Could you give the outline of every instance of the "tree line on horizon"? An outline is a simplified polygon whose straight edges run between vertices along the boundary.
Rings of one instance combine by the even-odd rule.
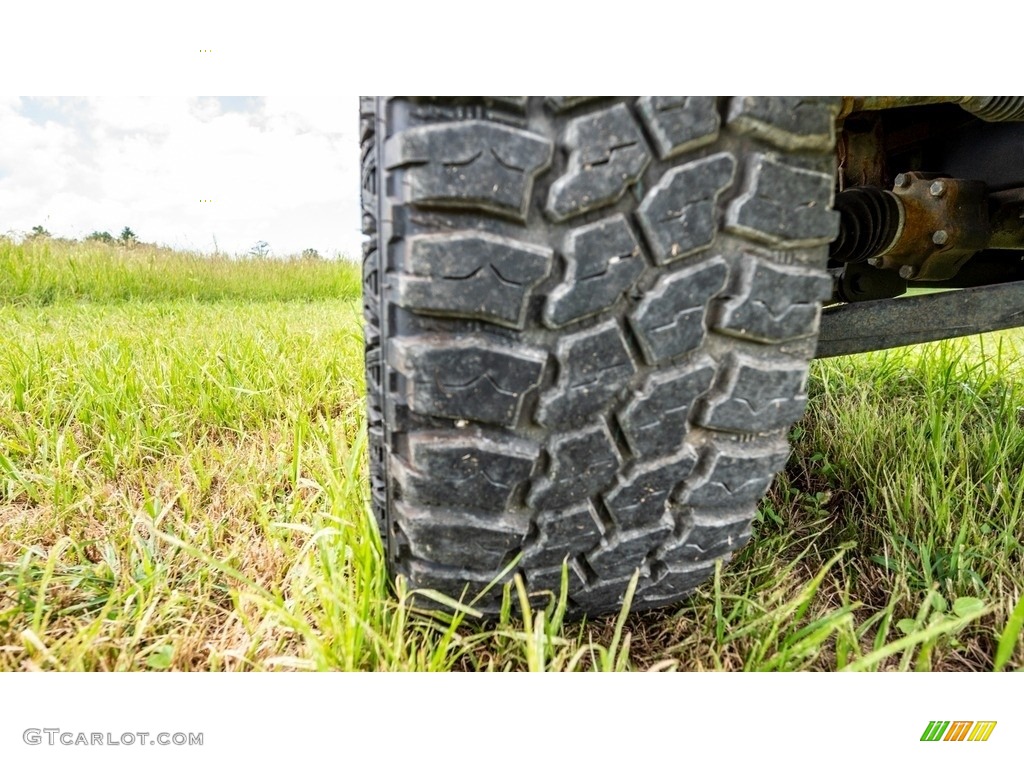
[[[122,230],[119,237],[115,238],[109,231],[103,231],[95,230],[82,239],[86,242],[99,242],[110,245],[119,245],[129,247],[141,244],[136,234],[129,226],[125,226]],[[269,244],[263,240],[259,240],[248,250],[247,255],[254,258],[268,258],[271,252]],[[35,239],[54,238],[51,232],[42,225],[35,225],[26,236],[26,239]],[[316,248],[306,248],[301,253],[301,258],[308,260],[319,260],[323,258]],[[77,242],[74,238],[66,238],[60,237],[55,239]]]

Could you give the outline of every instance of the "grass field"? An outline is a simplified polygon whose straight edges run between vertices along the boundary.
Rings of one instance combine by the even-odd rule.
[[[887,669],[982,670],[1024,668],[1024,481],[1024,388],[1019,387],[1024,333],[1010,332],[931,346],[814,363],[809,413],[794,431],[795,450],[788,467],[760,508],[754,540],[688,602],[676,610],[568,624],[552,609],[482,628],[458,616],[446,620],[418,612],[405,592],[389,593],[375,530],[367,512],[359,275],[351,263],[207,260],[163,252],[32,241],[20,246],[0,239],[0,670],[527,669]]]

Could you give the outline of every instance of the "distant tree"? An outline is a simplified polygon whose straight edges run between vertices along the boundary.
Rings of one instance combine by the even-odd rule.
[[[265,258],[269,253],[269,246],[266,241],[260,240],[249,250],[249,255],[258,258]]]
[[[51,233],[47,230],[41,225],[37,225],[32,228],[31,238],[47,238],[51,237]]]
[[[136,234],[127,226],[125,226],[122,231],[120,237],[121,242],[126,245],[133,245],[137,240]]]
[[[107,231],[94,231],[85,238],[88,241],[97,241],[110,244],[114,242],[113,236]]]
[[[314,248],[307,248],[302,251],[302,258],[308,260],[319,260],[322,258],[318,251]]]

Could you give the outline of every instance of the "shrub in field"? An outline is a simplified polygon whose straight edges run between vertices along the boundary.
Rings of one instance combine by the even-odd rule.
[[[138,242],[137,235],[127,226],[125,226],[122,231],[120,237],[121,243],[127,246],[133,246]]]

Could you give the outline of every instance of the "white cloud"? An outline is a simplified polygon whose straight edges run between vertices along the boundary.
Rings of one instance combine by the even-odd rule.
[[[215,238],[221,251],[244,253],[258,240],[266,240],[276,254],[294,253],[311,246],[324,254],[342,253],[355,258],[360,253],[357,98],[351,97],[268,96],[227,102],[227,109],[214,97],[107,97],[25,101],[0,97],[0,231],[26,231],[40,222],[56,235],[80,237],[96,229],[116,233],[128,225],[144,240],[202,251],[213,251]]]

